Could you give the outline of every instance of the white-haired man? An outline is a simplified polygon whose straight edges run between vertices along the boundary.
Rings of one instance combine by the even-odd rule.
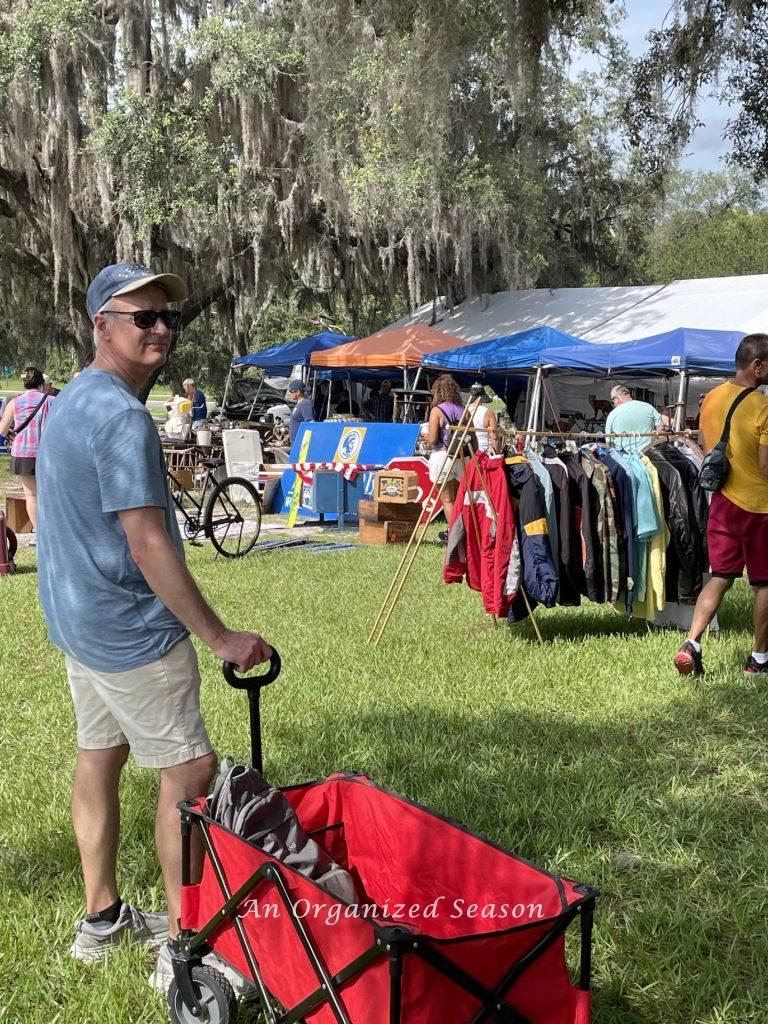
[[[135,393],[166,360],[180,314],[167,304],[187,297],[183,280],[131,263],[105,267],[87,289],[87,309],[94,326],[95,359],[54,402],[57,414],[48,421],[39,452],[39,588],[50,637],[63,650],[77,721],[77,761],[73,785],[72,816],[86,887],[86,915],[78,924],[71,955],[88,961],[99,960],[112,944],[129,937],[152,947],[177,934],[181,870],[178,801],[205,793],[216,769],[216,758],[200,713],[198,664],[188,633],[195,633],[218,657],[247,669],[270,658],[271,649],[258,634],[228,630],[203,598],[187,568],[167,483],[162,448],[153,420]],[[130,750],[137,764],[161,771],[155,837],[168,900],[168,915],[146,913],[120,899],[116,870],[120,812],[118,783]]]
[[[203,391],[198,388],[193,378],[186,378],[183,382],[183,386],[186,397],[192,404],[192,424],[193,428],[202,423],[207,419],[207,404],[206,397]]]

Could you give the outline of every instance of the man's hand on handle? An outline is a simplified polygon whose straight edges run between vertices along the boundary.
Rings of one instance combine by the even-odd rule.
[[[249,632],[237,632],[226,630],[209,645],[220,660],[235,664],[240,672],[247,672],[256,665],[269,661],[273,652],[271,647],[260,635]]]

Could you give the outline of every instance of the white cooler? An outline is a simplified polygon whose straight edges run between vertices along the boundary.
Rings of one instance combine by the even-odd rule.
[[[246,478],[252,482],[258,491],[261,491],[258,478],[259,473],[263,467],[263,455],[260,434],[255,430],[230,429],[222,431],[222,438],[227,477],[238,476]],[[246,497],[243,495],[235,497]]]

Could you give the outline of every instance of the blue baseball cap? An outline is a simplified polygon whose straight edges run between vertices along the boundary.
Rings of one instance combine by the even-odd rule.
[[[155,284],[164,290],[170,301],[181,301],[187,298],[188,290],[184,281],[175,274],[166,273],[156,274],[148,267],[128,262],[104,267],[92,281],[87,291],[86,302],[88,315],[91,320],[111,298],[130,293],[150,284]]]
[[[295,392],[306,393],[308,389],[306,384],[302,380],[297,378],[290,381],[288,385],[287,392]]]

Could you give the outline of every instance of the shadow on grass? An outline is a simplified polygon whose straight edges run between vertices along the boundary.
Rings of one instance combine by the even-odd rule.
[[[577,609],[546,609],[540,608],[533,610],[536,620],[545,642],[553,640],[576,640],[591,637],[627,636],[644,634],[649,630],[646,622],[637,618],[632,619],[621,613],[616,612],[615,616],[605,617],[605,606],[585,604]],[[511,631],[512,635],[538,642],[533,625],[529,620],[510,626],[500,621],[500,624]],[[578,617],[574,616],[573,612],[578,612]]]
[[[15,571],[12,575],[37,574],[37,564],[29,565],[17,565]]]
[[[627,636],[642,635],[648,632],[664,631],[683,639],[684,632],[672,626],[655,626],[641,618],[627,616],[623,610],[613,609],[608,604],[595,604],[584,599],[581,605],[575,608],[559,606],[549,609],[539,606],[534,609],[534,614],[545,641],[556,640],[576,640],[591,637]],[[718,623],[722,631],[751,633],[753,629],[753,601],[751,592],[746,585],[739,583],[736,589],[729,594],[718,613]],[[538,643],[532,623],[528,620],[509,626],[500,619],[498,624],[510,629],[513,635]]]

